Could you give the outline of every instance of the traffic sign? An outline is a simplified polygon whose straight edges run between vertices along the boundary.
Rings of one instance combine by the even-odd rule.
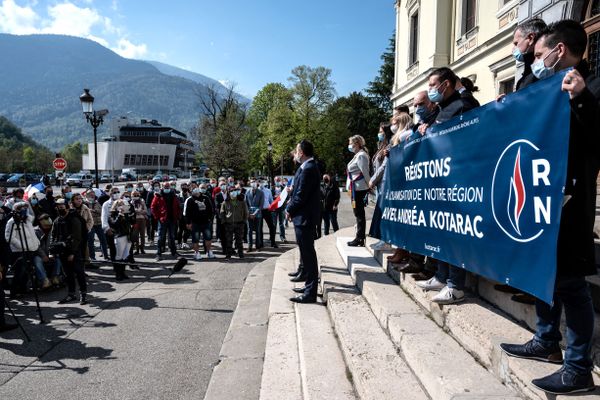
[[[53,166],[55,170],[57,170],[61,171],[67,168],[67,163],[65,159],[63,158],[55,158],[53,161]]]

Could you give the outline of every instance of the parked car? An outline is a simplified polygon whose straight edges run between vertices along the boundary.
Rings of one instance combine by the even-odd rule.
[[[86,174],[78,173],[79,174],[74,174],[69,177],[66,181],[67,185],[71,186],[84,187],[91,187],[94,181],[94,177],[90,174]]]
[[[137,179],[134,175],[127,173],[122,173],[119,177],[119,181],[126,181],[124,182],[131,181],[136,181]]]
[[[169,181],[176,181],[178,179],[176,175],[169,175],[168,178]]]
[[[7,178],[6,183],[10,186],[23,186],[39,182],[39,178],[37,175],[29,173],[16,173]]]
[[[0,182],[6,182],[9,177],[11,176],[11,174],[5,173],[0,173]]]

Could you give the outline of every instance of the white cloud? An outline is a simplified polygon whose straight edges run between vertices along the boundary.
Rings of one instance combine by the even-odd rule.
[[[93,40],[127,58],[141,58],[148,54],[147,44],[142,43],[136,44],[129,40],[123,30],[113,24],[111,18],[103,16],[91,6],[94,0],[83,0],[90,7],[80,7],[68,0],[48,6],[46,19],[42,17],[33,9],[38,1],[32,0],[27,5],[21,6],[13,0],[2,0],[0,7],[0,32],[15,34],[32,34],[36,33],[59,34],[81,37]],[[113,0],[111,6],[114,11],[118,8],[118,0]]]
[[[128,58],[142,58],[148,53],[146,44],[142,44],[136,45],[131,42],[125,38],[121,38],[118,42],[117,47],[111,49],[123,57]]]
[[[3,0],[0,6],[0,31],[13,34],[29,34],[37,32],[36,25],[40,19],[31,6],[20,6],[15,3],[14,0]]]

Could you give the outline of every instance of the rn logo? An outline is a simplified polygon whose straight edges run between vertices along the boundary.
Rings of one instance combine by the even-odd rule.
[[[506,235],[517,242],[529,242],[534,240],[542,234],[545,226],[549,225],[551,221],[551,197],[547,195],[550,184],[549,176],[551,167],[548,160],[538,157],[539,148],[525,138],[513,142],[504,149],[495,167],[491,192],[492,213],[497,224]]]

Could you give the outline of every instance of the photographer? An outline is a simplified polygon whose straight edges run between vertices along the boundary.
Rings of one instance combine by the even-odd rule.
[[[38,224],[35,230],[37,236],[40,241],[40,246],[38,250],[38,255],[35,259],[36,263],[41,263],[42,268],[44,268],[50,280],[51,284],[57,288],[61,286],[62,266],[59,259],[50,253],[51,243],[51,238],[52,220],[49,215],[44,213],[39,216],[37,220]]]
[[[38,268],[33,259],[37,254],[40,243],[35,232],[33,225],[34,218],[29,214],[29,204],[26,202],[19,202],[14,204],[11,218],[7,222],[5,230],[5,237],[13,254],[13,260],[14,274],[13,283],[11,287],[11,297],[13,297],[19,292],[25,292],[28,279],[27,272],[34,272],[39,283],[40,281],[45,289],[51,285],[47,277],[44,268]],[[27,267],[35,267],[35,268],[28,271]]]
[[[66,201],[62,198],[56,200],[56,206],[58,214],[58,218],[54,221],[51,233],[51,251],[60,261],[65,271],[67,280],[68,294],[65,298],[59,301],[59,304],[64,304],[77,300],[75,293],[75,277],[77,280],[81,294],[80,301],[81,306],[87,304],[87,286],[82,259],[82,251],[86,241],[82,234],[86,228],[82,226],[81,218],[77,215],[77,211],[73,209],[68,210]]]

